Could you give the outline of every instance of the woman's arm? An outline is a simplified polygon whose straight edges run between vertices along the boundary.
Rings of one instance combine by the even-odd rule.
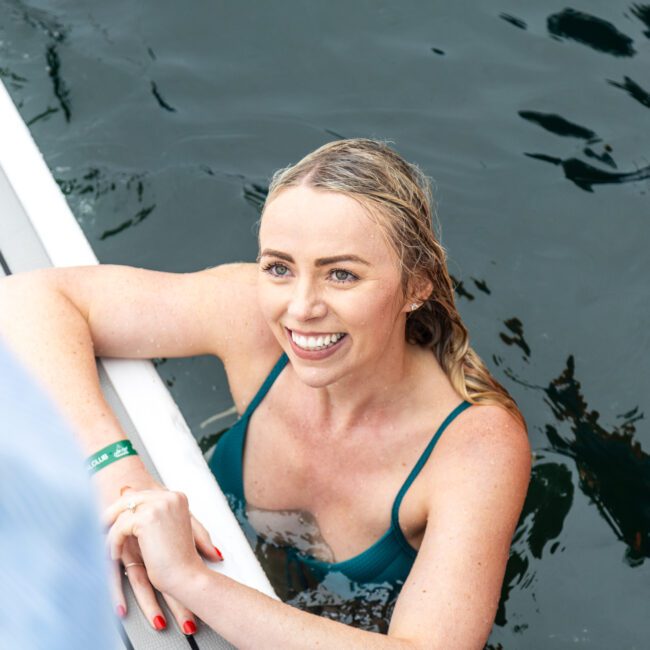
[[[471,416],[464,419],[462,435],[449,436],[451,443],[434,452],[436,473],[431,483],[430,515],[425,536],[413,568],[398,599],[387,636],[363,631],[310,614],[273,600],[226,577],[209,571],[201,562],[187,536],[187,500],[177,493],[140,493],[132,496],[139,505],[134,513],[124,510],[127,501],[118,502],[107,512],[108,523],[116,521],[109,535],[112,553],[119,558],[123,541],[131,535],[137,535],[153,583],[186,602],[203,620],[238,648],[358,648],[471,650],[483,648],[492,627],[512,537],[527,491],[530,469],[530,450],[525,432],[502,408],[477,406]]]
[[[250,265],[233,265],[191,274],[172,274],[118,266],[105,266],[51,269],[13,276],[0,280],[0,334],[47,389],[73,426],[86,453],[90,454],[125,436],[119,423],[105,401],[100,388],[94,356],[142,358],[188,356],[209,353],[226,356],[243,328],[232,327],[228,337],[226,325],[231,313],[245,318],[247,305],[256,300]],[[129,457],[102,470],[97,476],[100,487],[109,501],[113,500],[125,474],[137,483],[137,476],[146,472],[137,457]]]
[[[103,266],[51,269],[16,275],[0,280],[0,334],[46,388],[71,423],[86,455],[126,437],[119,422],[105,400],[99,384],[95,356],[146,358],[160,356],[184,356],[209,352],[226,356],[237,337],[226,338],[223,324],[229,313],[245,314],[246,306],[238,302],[248,297],[248,305],[255,302],[253,265],[234,265],[191,274],[171,274],[117,266]],[[123,486],[139,489],[159,488],[137,456],[129,456],[107,466],[94,475],[103,502],[108,505],[117,499]],[[138,601],[151,623],[161,612],[145,575],[136,567],[129,571]],[[193,522],[196,543],[204,554],[214,560],[218,558],[206,532],[198,522]],[[120,612],[127,610],[117,573],[114,578],[116,607]],[[191,617],[187,609],[173,604],[172,609],[181,623]],[[132,544],[126,562],[139,561],[137,545]]]
[[[409,631],[425,629],[432,648],[482,649],[491,631],[498,605],[512,538],[524,503],[530,479],[531,453],[527,434],[521,425],[502,407],[473,405],[458,420],[458,427],[449,429],[437,444],[431,458],[427,529],[416,560],[395,607],[389,633],[399,636]]]

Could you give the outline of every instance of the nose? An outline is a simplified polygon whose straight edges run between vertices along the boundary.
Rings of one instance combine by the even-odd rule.
[[[287,308],[287,312],[290,317],[298,321],[306,321],[321,318],[327,314],[327,308],[316,285],[308,278],[303,278],[294,284],[292,293]]]

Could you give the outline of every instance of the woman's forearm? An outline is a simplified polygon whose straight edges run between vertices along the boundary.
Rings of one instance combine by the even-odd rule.
[[[412,642],[362,630],[299,610],[243,585],[227,577],[203,567],[183,578],[173,595],[183,602],[205,622],[231,643],[241,650],[263,648],[289,650],[293,648],[300,650],[307,648],[341,649],[413,650],[419,646]]]
[[[5,278],[0,283],[0,333],[14,352],[45,387],[76,430],[83,433],[83,443],[88,453],[112,441],[119,426],[104,401],[99,385],[92,340],[86,317],[41,273]]]
[[[18,357],[46,389],[76,432],[84,453],[90,454],[123,437],[123,432],[118,420],[106,402],[100,387],[90,329],[85,315],[49,280],[46,271],[20,275],[0,280],[0,335]],[[146,471],[138,457],[129,457],[102,472]]]

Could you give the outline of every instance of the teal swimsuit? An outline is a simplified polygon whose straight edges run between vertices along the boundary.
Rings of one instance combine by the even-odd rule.
[[[471,404],[465,400],[451,412],[437,430],[399,491],[392,506],[390,527],[382,537],[366,550],[352,558],[339,562],[324,562],[290,547],[286,548],[288,559],[322,578],[334,572],[339,572],[357,584],[384,583],[403,584],[411,568],[417,553],[405,537],[399,525],[398,513],[402,499],[428,459],[437,441],[447,426]],[[250,535],[253,529],[246,517],[246,503],[243,486],[243,475],[242,470],[244,446],[249,419],[288,362],[288,357],[284,353],[264,382],[244,413],[232,427],[221,436],[209,464],[223,492],[227,496],[232,509],[245,531]]]

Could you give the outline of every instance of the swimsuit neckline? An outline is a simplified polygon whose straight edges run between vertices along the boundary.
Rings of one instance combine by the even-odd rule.
[[[469,401],[463,401],[452,410],[439,426],[395,497],[391,510],[391,520],[388,529],[374,542],[367,548],[354,556],[341,561],[331,562],[319,559],[310,554],[293,549],[300,559],[308,563],[336,570],[344,569],[347,565],[352,565],[371,554],[393,536],[400,546],[410,557],[414,558],[418,551],[409,543],[399,525],[399,508],[404,495],[428,459],[437,441],[443,432],[455,417],[472,405]],[[243,435],[241,445],[240,470],[238,474],[239,482],[239,489],[243,503],[245,519],[248,502],[245,495],[243,477],[243,465],[246,441],[250,417],[271,388],[277,378],[289,362],[288,356],[283,353],[251,402],[238,423],[243,426]]]

